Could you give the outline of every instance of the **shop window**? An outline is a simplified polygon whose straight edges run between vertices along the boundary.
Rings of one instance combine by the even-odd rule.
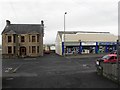
[[[8,42],[12,42],[12,36],[8,36]]]
[[[35,37],[36,36],[32,36],[32,42],[36,42]]]
[[[32,53],[36,53],[36,47],[34,46],[32,46]]]
[[[11,54],[12,52],[12,47],[10,46],[8,46],[8,54]]]
[[[21,36],[21,42],[25,42],[25,37],[23,36]]]

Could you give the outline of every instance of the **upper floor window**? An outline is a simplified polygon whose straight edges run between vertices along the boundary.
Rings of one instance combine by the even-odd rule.
[[[13,35],[13,40],[15,44],[16,41],[16,35]]]
[[[31,41],[30,38],[31,39],[29,34],[29,42]]]
[[[32,36],[32,42],[36,42],[35,36]]]
[[[25,37],[23,36],[21,36],[21,42],[25,42]]]
[[[39,42],[39,34],[37,34],[37,42]]]
[[[12,42],[12,37],[10,36],[8,36],[8,42]]]

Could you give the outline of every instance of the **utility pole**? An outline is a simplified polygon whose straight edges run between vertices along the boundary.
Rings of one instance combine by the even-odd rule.
[[[65,55],[65,46],[66,48],[65,43],[65,16],[67,13],[66,11],[64,14],[64,57]]]

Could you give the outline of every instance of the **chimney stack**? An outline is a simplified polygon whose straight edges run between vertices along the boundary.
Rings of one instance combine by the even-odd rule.
[[[45,21],[41,20],[41,24],[43,37],[44,37],[44,22]]]
[[[6,20],[6,24],[8,27],[11,23],[9,20]]]
[[[44,22],[45,21],[41,20],[41,25],[44,26]]]

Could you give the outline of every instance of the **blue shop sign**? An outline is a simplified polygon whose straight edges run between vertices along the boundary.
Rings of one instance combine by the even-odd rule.
[[[116,42],[99,42],[99,45],[116,45]]]

